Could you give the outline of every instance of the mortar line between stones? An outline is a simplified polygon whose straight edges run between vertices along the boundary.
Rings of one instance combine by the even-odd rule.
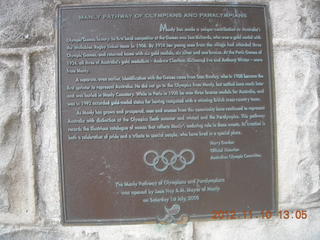
[[[22,55],[23,70],[22,87],[23,96],[22,109],[23,138],[23,147],[24,157],[27,161],[26,166],[28,177],[28,186],[26,190],[28,198],[28,206],[30,209],[29,217],[30,215],[30,222],[34,223],[36,211],[35,203],[35,188],[34,190],[35,183],[33,150],[32,137],[31,112],[30,80],[30,54],[26,53]]]
[[[196,223],[194,222],[192,222],[192,240],[196,240],[197,239],[196,232]]]
[[[37,46],[31,47],[13,48],[0,48],[0,54],[5,55],[15,54],[24,55],[29,55],[35,52],[42,52],[50,50],[54,50],[54,45],[47,45],[45,46]]]
[[[304,39],[292,40],[279,38],[275,38],[274,37],[273,42],[274,47],[297,47],[306,49],[306,48],[310,49],[319,50],[320,48],[320,39],[310,39],[306,40]]]

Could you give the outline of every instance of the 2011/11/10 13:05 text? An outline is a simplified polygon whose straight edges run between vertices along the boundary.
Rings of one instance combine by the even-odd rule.
[[[232,219],[270,219],[273,217],[278,217],[281,219],[307,219],[308,215],[307,210],[278,210],[280,211],[264,210],[259,211],[245,210],[241,211],[235,210],[214,210],[210,213],[212,214],[211,219],[215,220]]]

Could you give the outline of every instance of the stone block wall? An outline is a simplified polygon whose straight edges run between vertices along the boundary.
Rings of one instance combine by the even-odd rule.
[[[174,240],[231,239],[320,239],[320,0],[256,0],[251,2],[269,4],[272,23],[277,116],[278,156],[279,209],[293,210],[302,209],[307,210],[308,219],[281,219],[277,217],[267,220],[262,219],[191,222],[185,225],[160,225],[156,224],[142,225],[98,226],[61,226],[57,139],[56,100],[55,15],[55,5],[62,3],[92,3],[92,0],[53,0],[2,0],[0,4],[0,239],[11,239],[15,240],[26,239],[67,239],[88,240],[111,239],[170,239]]]

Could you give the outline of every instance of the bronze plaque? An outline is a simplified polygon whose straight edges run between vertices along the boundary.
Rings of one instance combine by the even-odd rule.
[[[214,218],[215,212],[229,211],[229,218],[243,218],[258,215],[261,211],[276,210],[275,157],[275,125],[270,32],[267,5],[221,4],[193,4],[189,3],[169,4],[156,4],[96,5],[63,5],[58,8],[58,105],[63,216],[64,223],[99,223],[184,222],[188,220]]]

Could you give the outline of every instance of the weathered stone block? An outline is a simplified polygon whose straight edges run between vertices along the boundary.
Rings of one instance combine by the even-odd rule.
[[[274,38],[297,38],[298,34],[298,20],[299,20],[297,7],[295,1],[291,0],[270,0],[270,11],[272,26],[272,34]]]
[[[320,140],[318,136],[320,127],[319,115],[320,63],[319,51],[313,50],[296,49],[292,50],[283,47],[275,49],[275,65],[277,118],[278,130],[278,167],[280,203],[288,207],[307,207],[320,206],[320,153],[319,148],[320,144]]]
[[[32,167],[32,163],[28,157],[25,157],[26,148],[24,130],[28,127],[24,124],[23,117],[23,97],[21,56],[0,56],[0,144],[0,154],[1,158],[0,165],[0,222],[4,223],[13,222],[22,222],[31,220],[27,217],[32,215],[33,210],[32,179],[29,178],[33,173],[28,170]]]
[[[108,4],[112,3],[116,4],[123,3],[134,3],[141,2],[139,3],[157,2],[154,0],[123,0],[119,1],[109,0],[54,0],[55,3],[60,4],[83,4],[85,5],[99,3],[104,4]],[[174,2],[184,2],[189,0],[178,0]],[[163,2],[169,2],[172,0],[163,0]]]
[[[172,224],[168,225],[154,224],[125,225],[116,226],[112,226],[78,227],[65,227],[64,229],[69,231],[78,232],[84,231],[89,235],[98,234],[99,239],[105,239],[116,240],[120,239],[129,240],[189,240],[193,239],[193,223],[189,222],[188,224],[182,225]]]
[[[34,226],[28,227],[3,227],[0,231],[0,240],[10,239],[13,240],[26,240],[24,239],[41,240],[43,239],[52,240],[102,240],[106,239],[111,240],[117,240],[121,239],[126,240],[191,240],[193,232],[193,223],[189,223],[186,225],[158,225],[154,224],[140,225],[105,226],[65,226],[39,227]]]
[[[6,239],[15,240],[24,240],[28,239],[37,240],[44,240],[42,239],[51,240],[99,240],[99,238],[97,234],[86,234],[85,232],[81,232],[77,233],[67,232],[62,230],[42,228],[32,228],[30,229],[14,229],[7,232],[4,232],[0,233],[0,240],[8,240]]]
[[[54,34],[53,22],[55,14],[54,5],[50,0],[43,1],[39,0],[13,0],[11,1],[0,1],[0,46],[5,47],[15,47],[45,44],[49,43],[53,40]]]
[[[8,196],[10,176],[8,174],[10,169],[10,165],[14,163],[19,153],[19,143],[21,132],[19,129],[21,125],[21,85],[20,81],[21,69],[20,63],[18,57],[2,57],[0,60],[0,104],[1,108],[0,129],[0,139],[2,159],[0,163],[0,202],[0,211],[7,212],[10,206]]]
[[[297,3],[299,11],[298,12],[300,17],[299,21],[299,25],[300,35],[303,38],[320,38],[320,1],[318,0],[298,0]]]
[[[34,153],[38,175],[37,183],[38,187],[38,206],[40,215],[46,220],[60,221],[60,208],[59,181],[58,161],[57,140],[58,136],[57,134],[56,105],[56,101],[55,60],[53,51],[49,52],[41,53],[36,53],[31,56],[31,99],[33,130]]]

